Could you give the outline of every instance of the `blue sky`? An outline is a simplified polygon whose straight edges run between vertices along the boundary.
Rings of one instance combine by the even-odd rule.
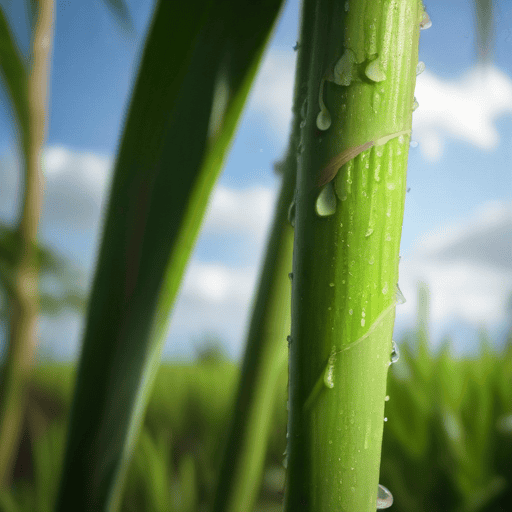
[[[419,145],[410,149],[406,206],[401,249],[400,285],[409,302],[397,309],[397,333],[413,323],[417,280],[428,282],[432,297],[432,334],[438,342],[446,332],[454,335],[457,350],[470,349],[476,328],[484,322],[496,333],[506,325],[505,300],[512,292],[512,5],[507,0],[495,1],[495,40],[492,64],[476,69],[476,42],[471,0],[431,0],[425,4],[434,25],[420,35],[420,59],[426,63],[426,71],[418,77],[416,94],[420,107],[414,112],[412,137]],[[57,1],[51,85],[51,111],[45,159],[46,193],[41,225],[41,238],[92,272],[110,174],[122,128],[123,119],[154,4],[151,0],[131,0],[127,2],[135,27],[135,37],[125,35],[101,0]],[[165,355],[185,358],[194,354],[194,346],[206,333],[221,337],[230,356],[240,357],[254,288],[278,185],[271,166],[284,152],[289,128],[299,2],[289,0],[281,17],[214,196],[174,312]],[[13,221],[19,187],[15,153],[15,135],[4,90],[0,95],[0,219]],[[57,319],[41,321],[42,347],[59,357],[72,358],[77,354],[82,320],[70,314]],[[28,53],[30,33],[22,2],[1,0],[24,54]]]

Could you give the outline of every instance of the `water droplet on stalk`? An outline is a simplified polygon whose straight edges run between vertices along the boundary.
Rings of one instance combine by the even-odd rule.
[[[380,484],[379,483],[378,488],[376,506],[377,510],[389,508],[393,503],[393,497],[390,491],[385,487]]]
[[[331,117],[327,109],[323,110],[321,110],[317,116],[316,123],[318,129],[324,131],[328,129],[331,125],[332,121],[331,122]]]
[[[391,396],[387,395],[386,394],[385,399],[386,402],[389,401],[390,397]]]
[[[344,5],[344,8],[347,13],[349,10],[349,1],[346,1]]]
[[[368,64],[365,69],[366,77],[375,82],[380,82],[386,80],[386,75],[382,70],[380,66],[380,62],[379,57]]]
[[[356,62],[356,58],[354,53],[351,49],[346,49],[341,58],[337,62],[334,68],[333,77],[333,81],[338,85],[349,86],[354,78],[354,67]]]
[[[397,343],[393,340],[392,343],[392,347],[391,360],[389,364],[390,365],[397,362],[399,359],[399,351]]]
[[[289,279],[292,280],[293,280],[293,272],[290,272],[288,275]]]
[[[420,28],[420,30],[425,30],[431,27],[432,26],[432,22],[427,12],[424,9],[422,19],[419,26]]]
[[[332,182],[329,182],[322,188],[318,196],[316,203],[316,212],[319,216],[323,217],[333,215],[336,211],[336,199]]]
[[[419,106],[419,104],[415,96],[414,98],[412,108],[413,113]]]
[[[398,304],[400,305],[405,303],[406,302],[406,298],[405,297],[401,291],[397,282],[396,289],[396,304]]]
[[[412,148],[416,148],[418,146],[418,142],[413,140],[411,140],[410,143],[410,147]]]
[[[288,210],[288,220],[292,227],[296,226],[295,225],[295,219],[296,203],[295,198],[294,198],[291,203]]]
[[[308,106],[308,102],[307,97],[306,97],[301,107],[301,116],[304,121],[307,117]]]
[[[336,350],[334,346],[329,357],[328,363],[324,373],[324,382],[325,386],[331,389],[334,388],[334,366],[336,359]]]
[[[417,76],[421,74],[425,69],[425,64],[423,61],[419,61],[416,67],[416,74]]]

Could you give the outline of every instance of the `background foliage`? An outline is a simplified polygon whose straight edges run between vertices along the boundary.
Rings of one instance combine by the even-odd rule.
[[[512,335],[501,350],[492,348],[492,342],[482,330],[479,357],[456,358],[450,352],[448,338],[441,350],[435,354],[429,352],[428,325],[418,321],[418,327],[399,341],[400,359],[391,368],[388,380],[388,395],[380,481],[393,492],[395,511],[495,512],[508,510],[512,499]],[[194,364],[165,364],[160,368],[149,405],[144,426],[129,472],[122,511],[184,511],[208,510],[213,496],[216,474],[222,449],[239,372],[238,368],[213,347],[212,351],[204,350]],[[48,511],[53,509],[62,455],[67,413],[72,397],[74,368],[66,364],[48,363],[38,367],[33,380],[13,488],[0,494],[0,508],[2,512]],[[275,407],[266,458],[265,474],[256,511],[280,510],[284,480],[283,456],[286,430],[286,376],[283,372]],[[427,301],[423,300],[419,318],[425,318]]]

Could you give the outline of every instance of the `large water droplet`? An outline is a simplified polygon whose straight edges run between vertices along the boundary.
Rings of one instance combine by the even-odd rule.
[[[406,302],[406,298],[405,297],[401,291],[397,282],[396,289],[396,294],[395,301],[396,299],[396,304],[400,305],[405,303]]]
[[[397,343],[393,340],[392,343],[392,349],[390,365],[397,362],[399,359],[399,351]]]
[[[316,212],[319,216],[323,217],[333,215],[336,211],[336,199],[332,182],[330,182],[323,187],[318,196],[316,203]]]
[[[414,98],[412,108],[413,113],[419,106],[419,104],[415,96]]]
[[[354,78],[354,67],[356,62],[356,58],[354,53],[351,49],[346,49],[344,53],[340,59],[339,59],[334,67],[333,78],[334,84],[345,86],[349,86]]]
[[[317,116],[316,123],[318,129],[324,131],[328,129],[331,125],[331,123],[332,123],[330,114],[327,109],[323,109],[325,110],[321,110]]]
[[[377,510],[389,508],[393,503],[393,497],[390,491],[385,487],[380,484],[379,483],[378,488],[376,504],[376,508]]]
[[[374,231],[375,230],[371,227],[369,227],[366,232],[365,234],[365,238],[366,237],[372,236],[371,235]]]
[[[421,74],[425,69],[425,64],[423,61],[419,61],[416,67],[416,74],[417,76]]]
[[[288,275],[289,279],[292,280],[293,280],[293,272],[290,272]]]
[[[432,26],[432,22],[427,12],[424,9],[422,19],[419,26],[420,28],[420,30],[425,30],[431,27]]]
[[[410,142],[410,146],[411,148],[415,148],[418,147],[418,142],[414,140],[411,140]]]
[[[371,80],[375,82],[380,82],[385,80],[386,76],[382,69],[381,69],[379,57],[368,64],[365,69],[365,73],[367,77]]]

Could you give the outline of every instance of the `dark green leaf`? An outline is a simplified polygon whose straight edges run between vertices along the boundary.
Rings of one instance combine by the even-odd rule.
[[[124,476],[140,426],[167,329],[167,322],[187,262],[198,233],[211,191],[218,176],[281,1],[267,0],[256,4],[250,1],[219,1],[196,0],[184,3],[163,1],[158,4],[148,37],[117,160],[102,244],[91,297],[70,425],[58,510],[117,510]],[[226,110],[217,113],[219,122],[210,125],[215,95],[222,80],[227,86]]]

